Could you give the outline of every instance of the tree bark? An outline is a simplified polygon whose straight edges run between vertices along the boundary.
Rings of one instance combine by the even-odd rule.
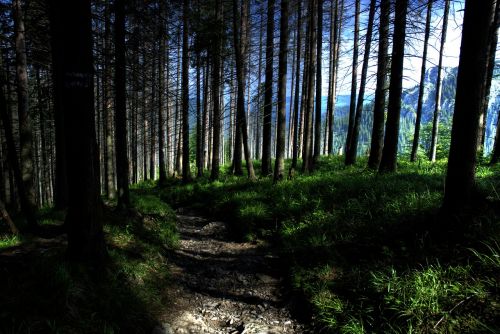
[[[185,183],[191,180],[189,149],[189,0],[183,0],[183,45],[182,68],[182,99],[183,103],[182,124],[182,156],[182,178]]]
[[[360,7],[360,0],[356,0],[355,5],[355,17],[354,36],[354,40],[352,70],[351,91],[350,100],[349,117],[347,133],[345,147],[346,159],[349,154],[352,135],[354,127],[354,122],[356,111],[356,100],[358,77],[358,70],[359,43]]]
[[[125,209],[130,206],[129,193],[129,163],[127,151],[127,131],[126,108],[126,79],[125,56],[125,0],[116,0],[115,5],[115,98],[115,141],[116,163],[117,189],[118,201],[117,208],[121,209]]]
[[[364,104],[364,99],[367,77],[370,51],[371,47],[373,27],[375,14],[376,4],[376,0],[371,0],[370,3],[368,23],[366,36],[362,70],[361,76],[360,87],[357,100],[356,111],[349,149],[346,153],[346,159],[345,161],[346,165],[351,165],[356,163],[357,157],[359,135],[361,120]]]
[[[369,168],[374,169],[378,169],[381,160],[384,140],[384,123],[386,102],[387,76],[389,69],[389,59],[388,55],[390,23],[390,0],[381,0],[381,9],[379,29],[378,63],[377,68],[377,80],[374,105],[370,154],[368,164]]]
[[[491,86],[493,78],[495,68],[496,58],[496,51],[498,40],[498,31],[500,24],[500,1],[497,1],[495,12],[494,23],[490,32],[491,35],[489,48],[488,53],[488,67],[487,78],[484,86],[483,101],[483,105],[480,117],[480,132],[478,144],[478,152],[481,157],[484,152],[484,147],[486,143],[487,116],[488,112],[490,97]]]
[[[21,209],[30,228],[37,226],[37,221],[34,208],[28,199],[22,177],[21,169],[18,158],[12,126],[12,122],[10,106],[6,97],[6,92],[10,91],[6,89],[7,83],[3,67],[3,60],[0,56],[0,116],[3,125],[9,163],[13,175],[13,179],[17,187],[17,191]],[[14,185],[11,181],[9,188],[12,199],[12,203],[16,202],[14,187]]]
[[[288,27],[289,13],[289,4],[288,0],[281,0],[280,36],[279,64],[278,83],[278,101],[277,124],[277,132],[276,155],[274,175],[274,183],[283,179],[284,167],[285,144],[286,130],[286,96],[287,74],[287,65],[288,47],[289,31]]]
[[[111,49],[112,41],[110,11],[111,13],[111,5],[106,3],[104,21],[105,19],[104,54],[104,69],[103,88],[104,94],[103,98],[104,104],[103,112],[105,144],[104,158],[105,162],[104,168],[106,177],[105,184],[105,191],[108,199],[115,199],[116,195],[115,174],[115,164],[113,138],[113,114],[112,109],[113,105],[112,90],[112,56]]]
[[[28,212],[27,217],[33,216],[37,209],[35,193],[34,172],[33,145],[33,135],[31,121],[29,113],[29,94],[25,37],[24,17],[21,4],[21,0],[13,0],[13,13],[15,37],[16,65],[16,73],[17,89],[19,130],[20,144],[20,155],[22,182],[24,186],[27,203],[26,202]],[[36,220],[28,219],[28,223],[32,229],[36,227]]]
[[[203,162],[202,139],[202,128],[201,91],[201,66],[202,66],[200,53],[198,50],[196,57],[196,119],[196,157],[197,177],[199,178],[203,176]]]
[[[314,167],[316,165],[319,159],[321,152],[321,127],[322,105],[322,64],[323,20],[323,0],[317,0],[317,35],[316,66],[317,66],[316,73],[316,85],[315,108],[314,142],[313,163]]]
[[[13,235],[19,235],[20,233],[17,227],[10,217],[5,207],[3,200],[0,200],[0,218],[1,218],[6,222],[9,227],[10,230]]]
[[[441,110],[442,84],[442,62],[444,50],[444,46],[446,42],[447,29],[448,23],[448,19],[450,4],[450,0],[445,0],[445,5],[441,38],[441,42],[439,55],[438,70],[438,76],[436,82],[436,86],[435,105],[433,117],[433,123],[431,141],[431,146],[429,154],[429,158],[431,162],[435,162],[436,158],[439,124],[439,117]]]
[[[298,0],[297,19],[297,29],[296,38],[297,42],[296,46],[295,77],[295,88],[293,108],[293,118],[294,116],[293,122],[294,126],[293,131],[293,139],[291,171],[297,168],[297,163],[299,152],[299,112],[300,90],[301,57],[302,50],[301,40],[302,42],[302,0]]]
[[[335,0],[335,7],[330,35],[330,63],[328,99],[327,108],[327,134],[324,135],[328,137],[327,144],[327,149],[328,155],[333,155],[334,135],[334,117],[336,94],[338,59],[340,36],[340,26],[341,24],[339,18],[339,1]]]
[[[416,119],[415,126],[414,135],[410,159],[411,163],[416,161],[419,144],[421,123],[422,112],[423,106],[423,102],[425,87],[425,82],[426,68],[428,48],[428,43],[430,35],[430,29],[432,13],[432,6],[433,2],[429,1],[427,5],[426,24],[425,28],[424,45],[423,51],[421,71],[419,91],[419,95],[417,104]]]
[[[164,91],[165,73],[164,71],[165,67],[165,42],[166,44],[165,35],[165,24],[162,17],[165,15],[164,10],[163,2],[159,1],[159,10],[158,21],[159,27],[158,34],[159,50],[158,73],[158,142],[159,164],[159,185],[164,186],[167,178],[166,173],[165,150],[164,151],[165,139],[164,125],[163,112],[164,101],[163,97],[165,93]]]
[[[246,0],[242,3],[241,19],[242,23],[241,26],[242,30],[240,35],[238,20],[239,15],[237,6],[239,1],[233,0],[233,35],[236,54],[237,94],[237,108],[236,121],[237,129],[235,136],[241,138],[243,145],[244,153],[246,161],[248,177],[250,179],[255,179],[255,174],[252,161],[250,155],[247,124],[246,120],[245,101],[245,73],[246,65],[245,61],[248,48],[248,29],[248,1]],[[235,163],[237,159],[236,155],[240,155],[239,158],[241,161],[241,149],[239,152],[235,147],[234,155]],[[240,143],[240,150],[241,148],[241,141]]]
[[[68,229],[68,254],[71,259],[93,262],[98,262],[104,259],[107,255],[102,227],[102,203],[100,199],[97,179],[99,171],[95,169],[95,136],[93,72],[91,6],[89,0],[76,0],[72,1],[58,0],[53,0],[54,19],[52,23],[55,27],[55,33],[52,37],[56,52],[61,52],[64,56],[59,64],[54,64],[62,73],[62,99],[66,132],[69,197],[69,204],[66,222]]]
[[[272,101],[273,95],[273,62],[274,58],[273,54],[274,48],[274,22],[275,0],[268,0],[267,17],[266,53],[265,82],[264,105],[263,127],[262,156],[261,172],[262,176],[268,176],[271,172],[271,153],[272,111],[273,105]]]
[[[445,187],[443,206],[444,212],[455,213],[462,210],[471,203],[473,189],[475,181],[475,172],[477,152],[477,140],[479,133],[479,120],[482,104],[482,86],[487,76],[487,54],[491,36],[489,32],[494,18],[495,0],[486,0],[480,1],[466,0],[463,27],[459,66],[457,80],[457,88],[452,130],[450,152]]]
[[[396,4],[395,8],[396,12],[394,27],[394,33],[392,57],[390,85],[388,111],[385,135],[383,151],[382,157],[379,168],[379,172],[394,172],[397,168],[397,161],[399,129],[401,106],[403,71],[404,53],[408,4],[408,0],[396,0]]]
[[[308,61],[307,68],[308,66],[307,79],[307,99],[305,103],[304,128],[303,151],[303,162],[302,171],[312,172],[314,168],[313,157],[313,144],[312,140],[313,132],[313,122],[314,100],[315,76],[316,72],[316,60],[317,34],[316,29],[317,23],[316,10],[316,0],[311,0],[309,4],[309,35],[310,41],[308,44],[309,48],[308,51]]]
[[[222,14],[223,9],[221,0],[216,0],[215,10],[216,16],[216,28],[215,39],[213,44],[212,59],[213,66],[212,67],[212,94],[213,112],[212,127],[213,135],[212,153],[211,174],[210,179],[213,181],[219,179],[219,165],[220,161],[219,157],[220,137],[221,130],[220,127],[220,120],[221,116],[219,91],[220,85],[221,49],[223,29]]]

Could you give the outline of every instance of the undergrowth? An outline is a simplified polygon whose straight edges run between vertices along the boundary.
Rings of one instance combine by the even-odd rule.
[[[358,166],[345,167],[341,158],[323,158],[314,174],[297,173],[294,179],[273,184],[271,178],[261,178],[254,182],[225,173],[221,180],[211,183],[206,177],[186,185],[173,181],[160,192],[160,198],[174,206],[190,206],[206,214],[226,221],[237,239],[268,238],[275,241],[290,272],[290,284],[308,300],[317,329],[333,333],[442,333],[499,332],[500,296],[499,292],[500,262],[498,211],[500,182],[498,167],[479,166],[477,172],[478,202],[474,209],[462,216],[449,219],[441,216],[439,210],[443,195],[446,161],[412,163],[401,160],[397,173],[381,175],[363,167],[367,164],[362,158]]]
[[[150,333],[165,305],[170,302],[161,294],[169,278],[165,257],[167,249],[175,247],[178,240],[175,224],[175,214],[167,204],[159,200],[152,186],[144,185],[139,189],[132,190],[131,199],[137,213],[133,214],[119,214],[109,207],[105,208],[105,224],[104,228],[109,256],[108,262],[104,265],[96,267],[68,262],[65,257],[65,239],[41,244],[31,240],[14,237],[2,237],[0,243],[0,333]],[[64,218],[64,213],[45,210],[40,214],[43,224],[55,224]]]

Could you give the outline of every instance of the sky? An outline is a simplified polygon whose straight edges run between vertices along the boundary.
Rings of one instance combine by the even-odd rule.
[[[426,8],[420,0],[411,7],[408,17],[407,38],[408,42],[405,49],[404,76],[403,88],[409,88],[419,84],[422,59]],[[444,52],[443,67],[458,67],[461,39],[461,28],[463,20],[463,0],[456,0],[451,3],[449,16],[447,37]],[[339,73],[338,94],[343,95],[350,95],[352,64],[353,30],[354,22],[352,18],[355,8],[347,7],[347,18],[344,28],[342,50],[342,56]],[[432,31],[429,41],[427,69],[437,65],[441,40],[441,35],[443,19],[443,0],[437,0],[433,9],[431,27]],[[375,77],[377,61],[375,55],[378,45],[378,32],[371,46],[372,53],[375,57],[371,58],[369,68],[369,80],[367,86],[367,94],[373,93],[376,82]],[[360,53],[358,71],[358,76],[361,71],[364,48],[364,35],[366,31],[368,1],[362,0],[361,41],[359,45]],[[323,94],[327,94],[328,80],[327,72],[323,80]],[[328,62],[328,52],[326,51],[323,58],[323,67],[327,70]],[[378,22],[378,11],[376,18]]]

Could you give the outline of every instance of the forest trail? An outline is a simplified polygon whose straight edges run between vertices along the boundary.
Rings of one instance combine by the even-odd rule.
[[[278,264],[279,259],[266,248],[250,242],[240,243],[230,241],[227,235],[226,225],[222,222],[211,221],[190,213],[181,212],[177,217],[180,235],[180,245],[169,257],[172,282],[166,293],[172,305],[166,311],[162,321],[163,325],[156,327],[152,334],[189,333],[222,333],[241,334],[266,333],[270,334],[287,333],[308,333],[309,331],[292,316],[282,293],[282,279],[279,275]]]

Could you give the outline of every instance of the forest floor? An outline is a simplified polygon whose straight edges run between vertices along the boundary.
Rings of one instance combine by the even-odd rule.
[[[400,333],[500,333],[500,166],[479,165],[476,176],[477,190],[474,205],[460,216],[448,217],[440,214],[446,162],[412,164],[402,159],[397,173],[381,175],[365,168],[366,160],[346,169],[341,158],[323,158],[314,174],[297,173],[293,179],[274,184],[270,178],[262,177],[252,182],[223,170],[219,181],[200,178],[188,185],[172,178],[164,188],[151,181],[131,186],[131,200],[135,210],[118,213],[111,202],[106,202],[104,229],[109,258],[105,266],[91,267],[65,259],[65,239],[41,240],[27,236],[12,237],[5,224],[0,225],[0,333],[143,333],[147,334],[186,333]],[[40,225],[59,225],[64,219],[64,213],[47,208],[39,212]]]
[[[270,333],[308,333],[307,329],[291,316],[292,303],[283,289],[283,277],[281,277],[279,259],[268,245],[262,242],[236,242],[231,240],[225,223],[205,219],[190,211],[178,210],[178,229],[180,236],[179,246],[168,256],[171,276],[171,283],[167,289],[167,299],[173,301],[163,317],[163,325],[156,328],[152,333]]]
[[[242,242],[241,247],[255,247],[264,240],[272,246],[283,277],[282,284],[299,303],[302,313],[309,313],[308,323],[315,333],[500,333],[500,197],[497,190],[500,186],[499,167],[480,163],[476,174],[477,189],[474,205],[461,215],[450,217],[441,214],[439,209],[442,202],[446,161],[428,163],[424,158],[413,164],[403,159],[398,163],[398,172],[382,175],[365,168],[366,160],[362,158],[357,166],[345,167],[342,158],[322,158],[313,174],[296,173],[294,178],[274,184],[271,178],[261,176],[256,182],[231,175],[229,170],[222,170],[220,181],[211,182],[207,177],[188,184],[173,180],[158,192],[159,198],[175,208],[189,208],[207,217],[224,222],[228,235]],[[206,263],[197,268],[198,281],[187,275],[192,291],[211,291],[212,279],[220,283],[219,275],[227,276],[226,288],[231,289],[231,283],[242,286],[231,270],[226,274],[226,258],[217,251],[206,252],[198,231],[194,237],[181,230],[184,240],[177,256],[192,258],[196,266],[198,260]],[[207,307],[195,299],[191,301],[193,313],[211,311],[206,319],[227,320],[223,300],[231,298],[208,294],[218,307]],[[183,247],[190,243],[197,250],[193,253],[184,254]],[[243,257],[234,262],[243,270],[249,260]],[[250,269],[258,273],[258,269],[251,264]],[[185,218],[180,227],[185,230]],[[258,160],[254,169],[259,171]],[[248,279],[251,284],[260,282]]]

